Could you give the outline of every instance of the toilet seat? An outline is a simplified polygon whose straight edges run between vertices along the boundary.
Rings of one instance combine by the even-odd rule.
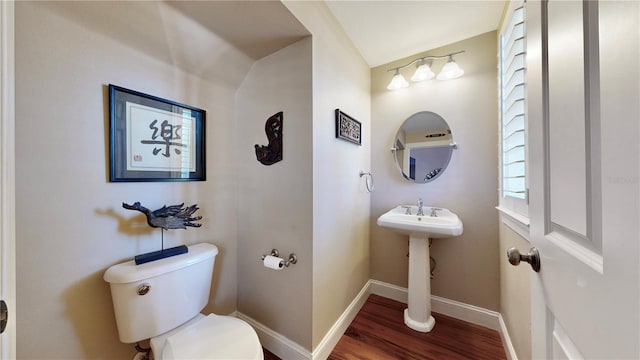
[[[151,339],[151,346],[156,360],[192,359],[250,359],[263,360],[263,352],[255,330],[247,323],[239,319],[229,316],[223,316],[212,314],[205,316],[200,314],[193,319],[179,327],[167,333]]]

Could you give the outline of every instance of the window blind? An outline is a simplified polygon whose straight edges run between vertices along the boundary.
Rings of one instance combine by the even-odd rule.
[[[500,91],[502,151],[502,195],[525,199],[526,195],[526,128],[525,105],[525,20],[524,5],[514,10],[510,23],[500,38]]]

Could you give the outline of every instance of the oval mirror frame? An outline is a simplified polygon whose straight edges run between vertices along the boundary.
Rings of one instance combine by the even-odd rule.
[[[452,153],[457,146],[453,140],[451,130],[444,118],[434,112],[422,111],[408,117],[397,131],[392,149],[395,165],[404,178],[413,183],[428,183],[438,178],[446,169],[450,161]]]

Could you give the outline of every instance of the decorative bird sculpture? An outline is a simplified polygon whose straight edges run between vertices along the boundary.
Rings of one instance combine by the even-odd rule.
[[[192,216],[199,209],[196,204],[187,207],[183,207],[184,203],[178,205],[166,206],[166,205],[159,209],[152,211],[140,204],[140,202],[136,202],[130,205],[123,202],[122,206],[126,209],[139,211],[146,215],[148,225],[152,227],[167,229],[186,229],[187,226],[192,227],[199,227],[202,225],[194,222],[202,219],[202,216]]]

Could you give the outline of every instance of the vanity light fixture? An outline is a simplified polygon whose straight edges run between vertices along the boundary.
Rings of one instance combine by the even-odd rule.
[[[454,61],[452,56],[450,56],[448,61],[443,67],[441,71],[436,78],[439,80],[448,80],[458,78],[464,74],[464,70]]]
[[[435,77],[435,73],[431,70],[432,60],[421,59],[416,65],[416,69],[411,79],[413,82],[417,82],[426,80],[430,80]]]
[[[395,71],[394,76],[387,87],[388,90],[394,90],[407,87],[410,85],[399,71],[416,63],[416,69],[411,79],[414,82],[434,79],[435,75],[431,68],[433,60],[448,59],[447,63],[445,64],[436,78],[439,80],[448,80],[458,78],[464,74],[464,70],[457,64],[453,58],[453,56],[464,53],[464,50],[441,56],[427,56],[415,59],[407,64],[396,68],[388,69],[386,72]]]
[[[391,81],[387,87],[388,90],[394,90],[402,88],[405,88],[409,86],[409,84],[402,74],[400,74],[399,69],[400,68],[396,68],[395,71],[396,71],[394,76]]]

